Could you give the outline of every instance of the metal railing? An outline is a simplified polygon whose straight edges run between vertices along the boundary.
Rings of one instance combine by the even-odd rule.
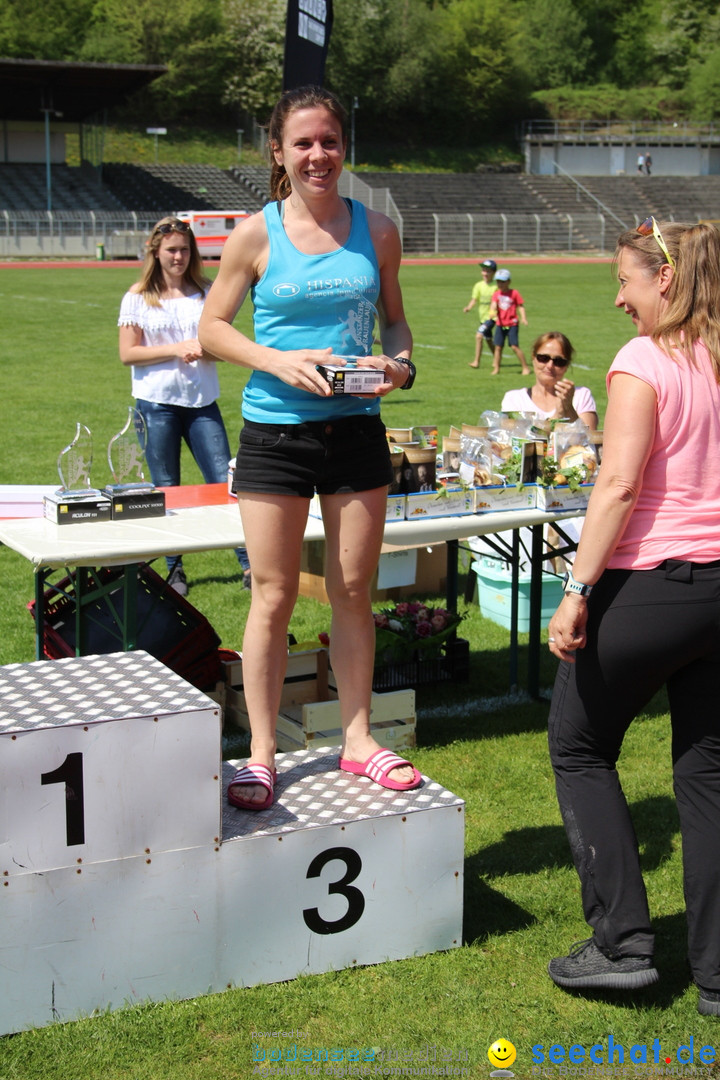
[[[627,230],[627,224],[593,194],[579,181],[574,176],[568,172],[557,162],[553,160],[553,165],[558,173],[575,185],[576,191],[581,192],[597,206],[600,213],[610,216],[623,230]]]
[[[432,214],[434,222],[434,250],[435,254],[453,252],[511,252],[538,254],[554,252],[602,254],[614,249],[618,231],[617,224],[607,222],[604,213],[580,213],[572,215],[563,213],[521,214],[490,213],[486,214],[436,214]],[[635,226],[641,220],[635,215]]]
[[[159,216],[154,212],[92,211],[41,211],[0,209],[0,258],[8,259],[17,258],[143,258],[144,244]],[[348,170],[341,175],[339,189],[342,194],[356,199],[372,209],[380,210],[395,222],[402,240],[403,220],[388,188],[372,188]]]
[[[571,253],[604,254],[614,250],[619,230],[617,216],[612,214],[612,221],[606,221],[606,214],[588,212],[575,214],[559,213],[508,214],[500,213],[476,214],[433,214],[434,226],[434,253],[483,252],[510,252],[532,254],[555,253]],[[644,218],[633,212],[631,224],[621,223],[622,231],[638,226]],[[696,220],[708,220],[695,215]],[[674,220],[674,215],[670,214],[667,219]]]
[[[97,211],[20,211],[0,210],[0,256],[4,258],[72,258],[122,257],[141,258],[144,253],[144,243],[158,218],[156,213],[140,214],[133,212]]]
[[[604,213],[573,213],[511,214],[499,213],[431,214],[434,236],[416,250],[433,250],[436,254],[486,251],[537,254],[552,252],[603,253],[614,248],[619,229],[614,214],[609,221]],[[111,211],[0,211],[0,259],[27,258],[143,258],[145,241],[157,219],[157,213],[118,213]],[[374,207],[393,217],[393,204],[385,199],[385,189],[371,189]],[[395,218],[402,235],[402,218],[398,213]],[[633,213],[633,223],[636,227],[642,219]]]
[[[398,229],[401,241],[403,237],[403,219],[393,199],[389,188],[374,188],[363,181],[357,174],[346,169],[341,173],[338,185],[338,191],[342,196],[355,199],[371,209],[377,210],[383,213],[393,221]]]
[[[667,139],[676,139],[684,141],[708,138],[713,141],[720,141],[720,124],[709,120],[704,123],[693,123],[686,121],[653,120],[629,121],[610,119],[603,121],[572,121],[535,119],[522,122],[521,129],[521,138],[577,138],[590,140],[619,138],[624,140]]]

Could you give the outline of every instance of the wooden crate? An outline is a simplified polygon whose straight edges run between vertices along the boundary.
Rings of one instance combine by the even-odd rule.
[[[447,545],[443,542],[428,546],[410,545],[417,548],[417,564],[414,584],[378,589],[376,571],[371,587],[371,598],[373,602],[395,601],[415,595],[445,594],[447,585]],[[325,569],[326,547],[324,541],[312,541],[303,544],[299,582],[300,595],[328,604],[329,600],[325,585]],[[392,547],[383,547],[383,553],[396,552],[403,549]]]
[[[326,701],[337,696],[336,690],[330,686],[329,675],[329,662],[327,648],[320,648],[289,653],[286,673],[281,701],[281,708],[299,705],[309,702]],[[225,703],[230,713],[228,718],[232,721],[232,709],[246,711],[243,687],[242,658],[224,662],[225,682]]]
[[[324,648],[300,653],[289,653],[288,667],[277,723],[277,747],[282,752],[339,745],[342,739],[340,712],[336,689],[328,669],[328,654]],[[416,718],[415,713],[415,694],[413,690],[402,690],[389,693],[372,695],[371,712],[371,732],[382,745],[398,753],[415,747]],[[224,713],[226,721],[249,731],[249,724],[242,684],[242,661],[238,660],[225,664],[227,676]]]
[[[342,740],[342,734],[339,702],[330,700],[283,709],[278,718],[277,736],[278,748],[285,751],[333,746],[338,746]],[[371,733],[381,745],[397,752],[410,749],[415,746],[416,725],[415,708],[415,693],[412,689],[382,694],[373,694],[371,701]]]

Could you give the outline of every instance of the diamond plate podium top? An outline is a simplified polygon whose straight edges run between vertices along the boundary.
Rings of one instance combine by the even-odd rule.
[[[237,767],[245,762],[224,762],[222,781],[223,800],[222,835],[223,843],[236,839],[283,834],[299,830],[346,824],[364,819],[403,815],[440,808],[455,807],[461,813],[465,801],[424,775],[422,787],[406,792],[385,789],[366,778],[338,770],[339,747],[333,750],[326,747],[314,750],[303,750],[276,755],[277,777],[274,805],[266,811],[249,811],[234,808],[227,803],[227,787]]]
[[[215,702],[146,652],[133,652],[38,661],[0,666],[0,735],[52,727],[95,723],[154,715],[163,715],[218,708]]]

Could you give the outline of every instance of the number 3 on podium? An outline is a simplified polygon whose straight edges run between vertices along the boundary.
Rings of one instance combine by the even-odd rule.
[[[307,879],[319,877],[326,864],[333,860],[339,860],[345,864],[346,872],[341,878],[331,882],[328,887],[328,894],[340,894],[347,899],[347,911],[340,919],[329,921],[322,917],[316,907],[303,910],[303,918],[309,929],[318,934],[333,934],[343,932],[357,923],[363,914],[365,903],[364,897],[360,890],[351,884],[359,875],[362,869],[362,860],[355,850],[345,847],[334,847],[320,853],[312,860],[306,875]]]

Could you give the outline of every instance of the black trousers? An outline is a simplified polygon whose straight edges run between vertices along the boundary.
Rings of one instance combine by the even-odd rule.
[[[697,984],[720,991],[720,561],[705,565],[668,560],[658,568],[644,571],[606,570],[589,600],[588,641],[573,665],[561,661],[555,684],[549,719],[549,744],[559,804],[581,885],[584,914],[598,945],[615,955],[652,955],[654,942],[635,833],[615,766],[629,724],[662,685],[667,685],[671,711],[674,790],[681,824],[689,961]]]

